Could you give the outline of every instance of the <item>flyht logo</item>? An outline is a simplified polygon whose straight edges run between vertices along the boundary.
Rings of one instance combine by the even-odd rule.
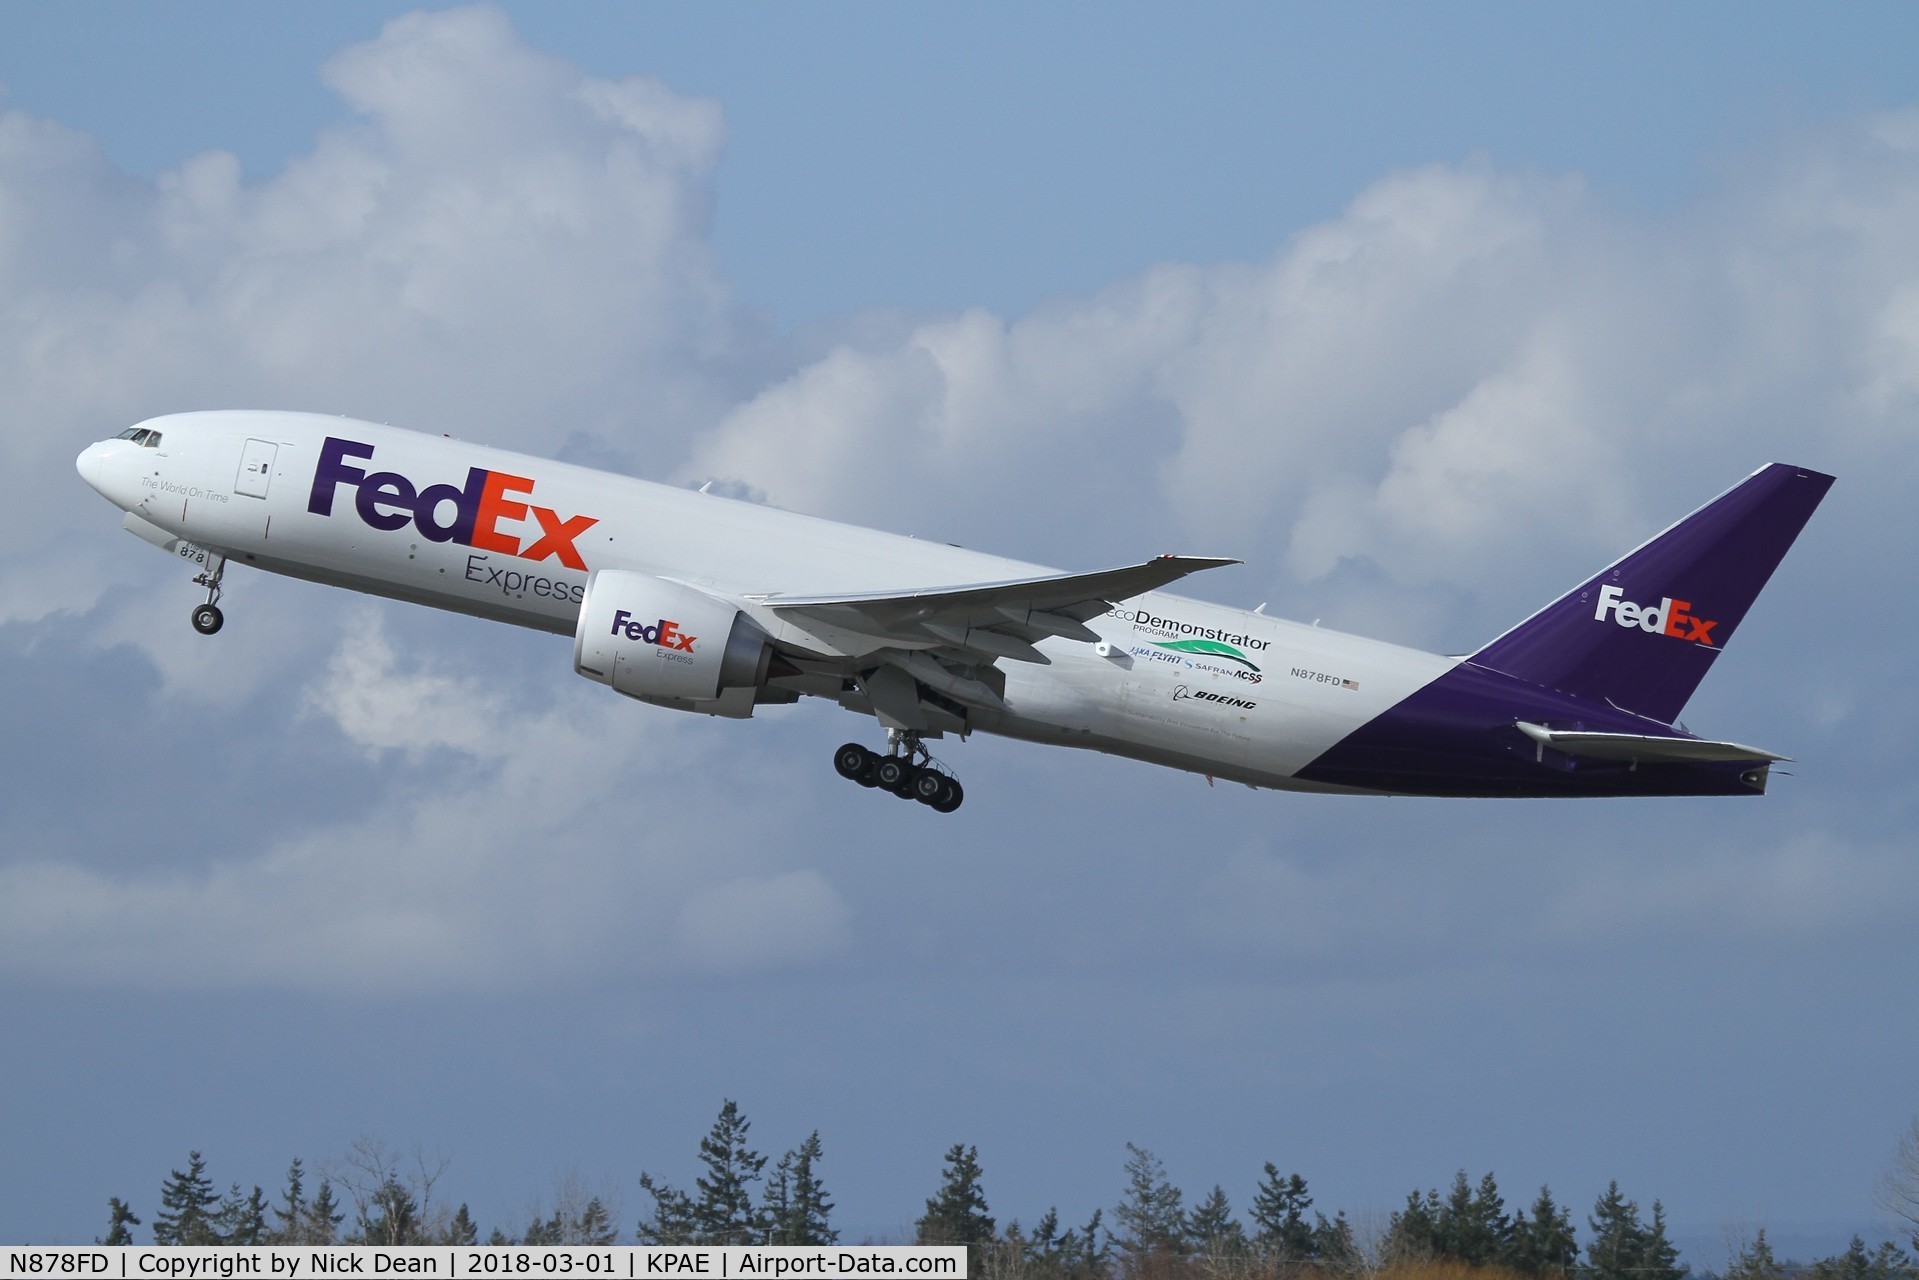
[[[1637,627],[1642,630],[1712,646],[1711,630],[1718,624],[1715,620],[1706,620],[1688,614],[1691,602],[1665,597],[1655,606],[1645,606],[1623,599],[1623,589],[1617,586],[1608,586],[1601,589],[1594,620],[1604,621],[1609,614],[1620,627]]]
[[[680,632],[678,621],[660,619],[653,624],[642,624],[627,611],[619,609],[613,616],[610,634],[621,635],[630,641],[650,643],[667,650],[689,653],[693,653],[697,637]]]
[[[463,487],[444,482],[421,488],[396,471],[365,472],[349,459],[371,460],[373,445],[328,436],[323,444],[307,508],[315,515],[331,516],[338,486],[345,485],[355,490],[355,507],[363,523],[382,531],[399,530],[411,521],[422,537],[435,542],[450,542],[534,561],[555,557],[566,567],[583,571],[587,567],[573,540],[599,521],[587,515],[563,519],[551,509],[516,500],[514,495],[531,496],[535,483],[532,479],[471,467]],[[525,541],[498,528],[503,522],[524,524],[530,520],[537,525],[539,537]],[[452,513],[449,522],[439,518],[446,509]]]

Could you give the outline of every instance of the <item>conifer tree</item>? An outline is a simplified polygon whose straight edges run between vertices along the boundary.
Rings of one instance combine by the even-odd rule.
[[[768,1186],[765,1209],[769,1225],[769,1242],[774,1244],[821,1245],[837,1243],[839,1233],[831,1228],[829,1218],[833,1207],[816,1168],[823,1151],[816,1129],[800,1146],[782,1157]]]
[[[1587,1245],[1585,1276],[1588,1280],[1641,1280],[1640,1269],[1643,1263],[1646,1232],[1639,1219],[1636,1203],[1623,1198],[1615,1179],[1597,1201],[1589,1223],[1593,1234]]]
[[[1875,1276],[1888,1280],[1919,1280],[1919,1264],[1896,1243],[1887,1239],[1873,1255],[1872,1269]]]
[[[1863,1238],[1855,1234],[1851,1239],[1848,1249],[1841,1254],[1815,1262],[1809,1271],[1814,1280],[1870,1280],[1871,1260],[1865,1249]]]
[[[1100,1242],[1101,1211],[1096,1210],[1083,1228],[1060,1231],[1057,1208],[1049,1208],[1025,1243],[1025,1262],[1045,1280],[1107,1280],[1110,1250]]]
[[[1919,1280],[1919,1265],[1896,1243],[1888,1240],[1883,1242],[1872,1258],[1871,1271],[1876,1280]]]
[[[1848,1249],[1841,1254],[1815,1262],[1809,1270],[1810,1280],[1919,1280],[1919,1268],[1900,1246],[1889,1240],[1868,1255],[1862,1238],[1856,1235],[1851,1239]]]
[[[1313,1234],[1314,1259],[1317,1267],[1335,1276],[1346,1277],[1356,1276],[1366,1269],[1365,1259],[1358,1246],[1353,1229],[1341,1209],[1330,1223],[1322,1214],[1317,1214]]]
[[[1460,1170],[1436,1223],[1435,1256],[1477,1267],[1490,1264],[1506,1254],[1511,1236],[1511,1224],[1504,1211],[1503,1201],[1490,1171],[1483,1177],[1475,1190],[1470,1187],[1464,1170]]]
[[[1439,1221],[1443,1208],[1436,1190],[1429,1190],[1423,1198],[1416,1188],[1408,1196],[1405,1207],[1391,1215],[1381,1252],[1385,1261],[1391,1265],[1422,1264],[1431,1261],[1437,1256]]]
[[[1188,1226],[1182,1205],[1183,1193],[1166,1179],[1162,1165],[1152,1152],[1129,1142],[1125,1145],[1130,1154],[1125,1166],[1128,1179],[1127,1196],[1115,1210],[1115,1217],[1125,1233],[1119,1238],[1123,1259],[1131,1265],[1153,1254],[1180,1254],[1185,1251],[1188,1238]]]
[[[994,1240],[996,1230],[981,1184],[982,1175],[975,1148],[957,1142],[945,1155],[941,1184],[936,1195],[926,1202],[925,1213],[916,1221],[916,1243],[981,1245]]]
[[[110,1221],[108,1235],[97,1243],[107,1245],[129,1246],[135,1243],[128,1227],[142,1225],[142,1220],[133,1214],[129,1206],[116,1197],[110,1197]]]
[[[446,1245],[461,1246],[472,1245],[477,1242],[477,1227],[471,1217],[467,1204],[462,1202],[449,1223],[443,1241]]]
[[[1523,1275],[1549,1280],[1571,1276],[1578,1263],[1578,1252],[1569,1210],[1555,1204],[1548,1186],[1543,1186],[1528,1214],[1516,1214],[1513,1221],[1509,1247],[1504,1259],[1505,1265]]]
[[[761,1210],[767,1224],[767,1243],[775,1245],[789,1243],[785,1238],[792,1211],[792,1164],[794,1153],[789,1150],[775,1166],[773,1173],[766,1178],[761,1201]]]
[[[1216,1184],[1209,1195],[1191,1213],[1188,1226],[1189,1234],[1195,1248],[1214,1259],[1240,1257],[1250,1252],[1250,1245],[1243,1228],[1232,1213],[1228,1198],[1222,1187]]]
[[[695,1181],[699,1197],[693,1208],[700,1243],[714,1245],[743,1245],[763,1242],[766,1231],[763,1215],[754,1207],[752,1187],[761,1177],[767,1159],[746,1146],[746,1137],[750,1126],[733,1100],[726,1100],[709,1134],[700,1144],[700,1158],[708,1173]]]
[[[411,1190],[396,1176],[389,1174],[375,1189],[359,1219],[353,1242],[370,1245],[396,1246],[422,1243],[422,1227],[420,1207]]]
[[[210,1180],[205,1174],[205,1163],[198,1151],[191,1151],[188,1171],[172,1171],[160,1194],[163,1212],[156,1214],[153,1224],[154,1243],[160,1245],[216,1245],[222,1243],[215,1226],[213,1215],[218,1202]]]
[[[696,1243],[698,1230],[693,1202],[686,1193],[643,1172],[639,1178],[640,1187],[654,1199],[652,1219],[640,1221],[636,1235],[641,1244],[673,1246]]]
[[[332,1245],[338,1238],[338,1229],[344,1218],[344,1209],[337,1204],[333,1194],[331,1180],[323,1178],[321,1189],[308,1206],[303,1221],[298,1243],[321,1245]]]
[[[1784,1272],[1776,1260],[1763,1228],[1758,1229],[1753,1240],[1742,1247],[1738,1255],[1732,1259],[1725,1274],[1724,1280],[1783,1280]]]
[[[1255,1227],[1254,1244],[1265,1255],[1279,1262],[1310,1262],[1316,1257],[1312,1226],[1304,1216],[1313,1203],[1305,1179],[1296,1172],[1282,1179],[1274,1163],[1268,1162],[1263,1165],[1263,1180],[1256,1189],[1250,1212]]]
[[[603,1202],[595,1195],[576,1210],[569,1206],[578,1203],[576,1195],[563,1191],[561,1204],[550,1217],[543,1219],[536,1216],[526,1229],[522,1242],[528,1245],[551,1246],[599,1246],[613,1244],[617,1238],[617,1231]]]
[[[306,1226],[307,1203],[304,1197],[304,1171],[302,1161],[296,1156],[289,1166],[286,1186],[280,1203],[272,1211],[276,1223],[269,1236],[269,1242],[276,1244],[291,1244],[306,1243],[303,1237]]]
[[[566,1242],[590,1246],[603,1246],[615,1243],[618,1233],[610,1214],[601,1200],[596,1196],[589,1199],[576,1220],[573,1233],[576,1238]]]
[[[1641,1240],[1639,1267],[1639,1280],[1680,1280],[1691,1268],[1678,1262],[1678,1249],[1668,1239],[1662,1203],[1654,1200],[1652,1224],[1645,1232]]]
[[[1058,1209],[1054,1206],[1049,1208],[1036,1225],[1030,1237],[1026,1238],[1026,1260],[1030,1263],[1038,1263],[1058,1238]],[[1009,1234],[1017,1227],[1016,1223],[1007,1229]]]
[[[238,1246],[251,1246],[265,1243],[267,1234],[266,1220],[268,1209],[262,1189],[255,1184],[250,1195],[243,1197],[237,1183],[232,1185],[215,1214],[216,1229],[223,1243]]]

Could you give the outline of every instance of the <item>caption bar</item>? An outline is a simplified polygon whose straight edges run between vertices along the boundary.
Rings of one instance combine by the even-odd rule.
[[[794,1278],[927,1277],[936,1280],[965,1280],[968,1254],[963,1246],[863,1245],[859,1246],[611,1246],[533,1247],[511,1246],[235,1246],[177,1247],[105,1246],[69,1248],[7,1247],[0,1251],[5,1277],[162,1278],[169,1280],[228,1280],[233,1277],[280,1277],[284,1280],[372,1276],[493,1277],[623,1277],[629,1280],[658,1277],[674,1280],[790,1280]]]

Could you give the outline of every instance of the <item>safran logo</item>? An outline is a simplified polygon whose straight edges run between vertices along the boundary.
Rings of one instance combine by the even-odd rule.
[[[630,641],[648,643],[670,651],[693,653],[697,637],[680,632],[678,621],[661,619],[652,624],[642,624],[627,611],[619,609],[613,616],[610,634],[621,635]]]
[[[1685,612],[1692,607],[1690,601],[1663,597],[1657,605],[1645,606],[1623,599],[1623,589],[1617,586],[1608,586],[1601,589],[1594,619],[1604,621],[1611,614],[1613,622],[1624,628],[1637,627],[1645,632],[1659,634],[1712,646],[1711,630],[1718,624],[1716,620],[1701,619]]]
[[[1246,658],[1241,650],[1231,645],[1218,641],[1203,639],[1187,639],[1173,642],[1150,642],[1154,647],[1176,653],[1191,655],[1208,655],[1239,663],[1255,672],[1261,671],[1259,667]]]
[[[573,540],[599,521],[590,515],[562,518],[551,509],[515,500],[514,495],[531,496],[535,483],[532,479],[471,467],[463,488],[446,482],[421,488],[396,471],[366,472],[347,460],[373,458],[374,445],[330,436],[324,441],[310,494],[308,512],[331,517],[338,486],[345,485],[355,490],[355,508],[364,524],[383,531],[396,531],[411,522],[425,540],[454,543],[534,561],[555,557],[565,567],[584,571],[587,567]],[[530,519],[538,525],[539,537],[525,542],[499,528],[500,523],[524,523]],[[451,521],[442,524],[439,514],[450,505]]]

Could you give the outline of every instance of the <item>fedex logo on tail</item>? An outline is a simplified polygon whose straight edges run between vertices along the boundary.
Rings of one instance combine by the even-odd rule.
[[[534,492],[533,479],[470,467],[463,487],[444,482],[421,487],[396,471],[367,472],[350,460],[371,460],[375,451],[371,444],[328,436],[323,443],[307,509],[319,516],[331,516],[338,487],[344,485],[355,490],[354,506],[362,522],[376,529],[394,531],[411,522],[427,541],[454,543],[535,561],[552,557],[568,568],[584,571],[587,567],[573,540],[599,521],[591,516],[561,517],[552,509],[517,500]],[[519,524],[524,530],[530,522],[539,535],[525,540],[500,528],[502,524]]]
[[[1605,621],[1609,614],[1620,627],[1637,627],[1645,632],[1661,634],[1710,646],[1714,644],[1710,633],[1718,622],[1695,617],[1686,612],[1692,607],[1689,601],[1663,597],[1657,605],[1645,606],[1623,599],[1623,589],[1617,586],[1606,586],[1600,590],[1595,620]]]

